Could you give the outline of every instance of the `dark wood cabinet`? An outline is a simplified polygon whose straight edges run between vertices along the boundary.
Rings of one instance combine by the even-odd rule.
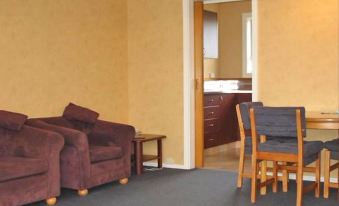
[[[238,130],[238,126],[236,114],[235,105],[242,102],[247,102],[251,101],[252,94],[248,93],[205,93],[204,98],[204,142],[205,148],[207,148],[224,144],[236,141],[239,139]]]

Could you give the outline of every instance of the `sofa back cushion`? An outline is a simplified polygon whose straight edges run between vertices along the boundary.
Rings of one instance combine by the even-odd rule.
[[[16,113],[2,110],[0,110],[0,127],[10,130],[18,131],[21,130],[22,127],[27,119],[27,116],[23,114]]]
[[[82,107],[74,104],[73,103],[69,103],[69,104],[65,109],[63,115],[63,117],[69,120],[74,120],[83,122],[91,124],[95,124],[96,120],[97,120],[99,115],[98,113],[87,108]]]

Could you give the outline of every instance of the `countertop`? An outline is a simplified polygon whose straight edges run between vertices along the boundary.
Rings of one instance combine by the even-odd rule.
[[[205,90],[204,93],[205,94],[221,93],[252,93],[252,90],[218,90],[220,91],[214,90]]]

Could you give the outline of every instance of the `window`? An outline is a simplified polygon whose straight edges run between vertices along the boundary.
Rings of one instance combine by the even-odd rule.
[[[252,76],[253,64],[252,55],[253,57],[252,44],[252,17],[251,13],[244,13],[242,14],[243,34],[243,76],[246,77],[250,77]]]

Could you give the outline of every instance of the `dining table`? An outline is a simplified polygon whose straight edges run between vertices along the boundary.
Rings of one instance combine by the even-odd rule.
[[[337,130],[339,135],[339,112],[306,112],[306,128],[309,129],[314,129],[333,130]],[[339,183],[335,183],[333,182],[331,183],[327,183],[329,188],[337,188],[339,191]],[[324,190],[324,197],[328,199],[328,190],[326,193]],[[337,164],[336,164],[331,167],[337,167],[338,162]],[[339,175],[338,173],[338,177],[339,179]]]
[[[309,129],[315,129],[334,130],[338,130],[339,132],[339,112],[322,112],[308,111],[310,112],[306,112],[306,128]]]

